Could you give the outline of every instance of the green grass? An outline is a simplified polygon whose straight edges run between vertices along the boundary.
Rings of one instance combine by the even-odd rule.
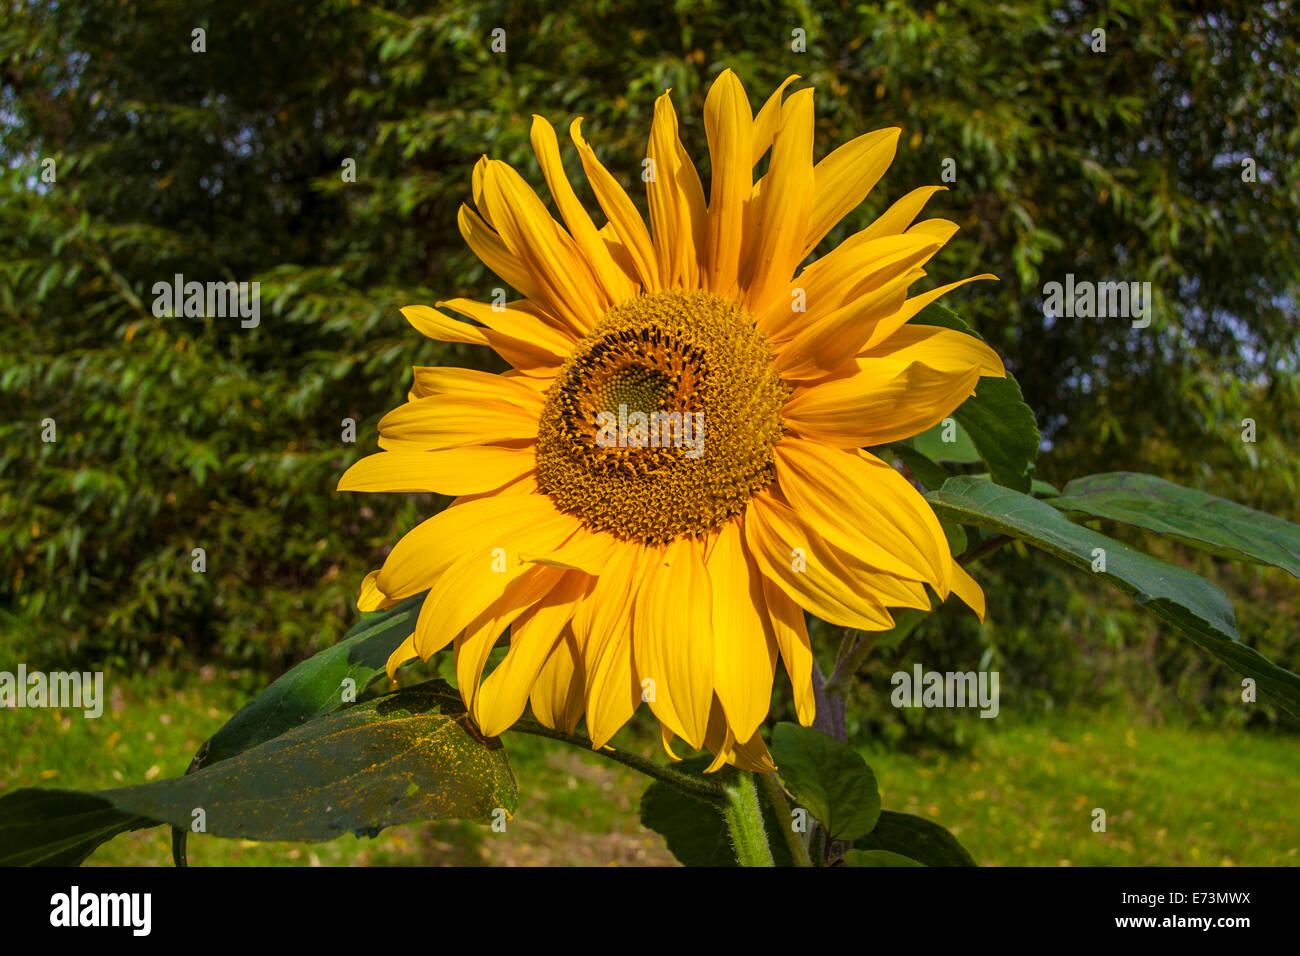
[[[968,754],[920,753],[912,756],[869,747],[860,750],[877,775],[885,808],[922,815],[949,828],[982,865],[1074,865],[1097,866],[1164,865],[1300,865],[1300,743],[1293,737],[1241,731],[1134,726],[1120,715],[1087,715],[1002,726],[983,733]],[[1093,832],[1094,809],[1105,810],[1105,832]]]
[[[1294,811],[1300,803],[1300,747],[1294,738],[1226,729],[1213,731],[1131,725],[1120,715],[1084,715],[1017,724],[1004,720],[982,730],[968,753],[899,753],[866,744],[861,751],[877,774],[886,808],[923,815],[953,830],[982,865],[1298,865],[1300,830]],[[323,844],[257,843],[191,835],[190,858],[192,865],[501,864],[664,864],[673,861],[660,837],[639,827],[636,806],[648,781],[633,771],[584,751],[513,733],[505,740],[521,789],[520,807],[503,834],[476,824],[456,822],[393,827],[373,839],[344,838]],[[104,715],[95,721],[57,710],[10,710],[0,720],[0,792],[26,786],[101,789],[181,774],[198,746],[245,700],[245,694],[209,671],[182,675],[165,673],[110,681]],[[89,862],[102,865],[170,865],[170,833],[160,827],[119,837],[100,849]],[[647,726],[637,726],[619,745],[649,755],[657,749]],[[1106,810],[1107,832],[1092,832],[1094,807]]]

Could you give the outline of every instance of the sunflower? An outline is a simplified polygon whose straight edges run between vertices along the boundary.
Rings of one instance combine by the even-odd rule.
[[[531,708],[542,724],[571,734],[583,717],[594,748],[604,747],[644,702],[659,722],[669,756],[676,738],[745,770],[773,769],[759,729],[768,713],[778,657],[789,675],[798,720],[814,720],[813,657],[804,612],[840,626],[877,632],[894,626],[889,608],[926,608],[953,593],[983,616],[982,590],[953,559],[939,520],[905,476],[865,449],[908,438],[937,424],[972,394],[981,375],[1006,375],[998,356],[973,336],[908,320],[965,279],[908,297],[928,261],[958,229],[951,221],[915,218],[938,187],[917,188],[894,203],[875,222],[800,269],[829,231],[865,198],[894,158],[899,128],[861,135],[813,164],[813,90],[784,94],[792,75],[754,115],[739,79],[728,69],[711,86],[703,113],[712,169],[708,194],[680,139],[669,93],[658,97],[644,163],[650,226],[572,121],[570,136],[606,223],[599,228],[569,183],[552,125],[534,115],[530,139],[562,224],[514,168],[483,156],[472,172],[473,207],[460,207],[459,230],[475,254],[523,299],[486,304],[460,298],[401,310],[415,328],[436,341],[487,345],[512,367],[502,374],[447,367],[416,367],[408,401],[380,420],[381,452],[358,461],[340,480],[339,490],[456,495],[449,507],[407,533],[361,586],[359,608],[376,610],[428,589],[413,632],[390,657],[388,671],[451,646],[463,702],[485,735],[499,735]],[[488,656],[508,628],[509,650],[484,678]],[[765,175],[753,172],[770,151]]]

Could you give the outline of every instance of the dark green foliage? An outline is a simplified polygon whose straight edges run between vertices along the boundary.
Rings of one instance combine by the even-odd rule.
[[[944,158],[954,158],[957,177],[928,209],[964,227],[930,270],[936,282],[990,270],[1002,281],[975,283],[946,299],[1005,356],[1049,441],[1036,472],[1057,485],[1086,472],[1145,470],[1294,519],[1300,406],[1295,388],[1300,57],[1293,4],[1090,4],[749,4],[742,19],[729,3],[542,5],[538,3],[212,3],[161,2],[5,4],[0,15],[0,306],[4,335],[0,375],[0,595],[7,656],[141,661],[192,654],[274,667],[337,640],[353,622],[356,585],[402,531],[441,504],[435,497],[335,495],[335,482],[350,461],[373,450],[378,417],[404,398],[412,364],[491,364],[483,351],[423,341],[395,309],[461,294],[485,298],[498,283],[466,250],[454,223],[477,156],[487,151],[541,182],[527,139],[534,111],[561,125],[581,113],[588,138],[626,186],[635,184],[655,96],[671,85],[687,146],[708,174],[700,109],[708,83],[726,65],[738,70],[756,104],[791,71],[817,86],[819,154],[870,128],[903,125],[899,156],[878,191],[826,240],[825,250],[912,187],[939,182]],[[1041,286],[1065,276],[1153,282],[1158,308],[1147,331],[1115,319],[1044,320]],[[188,279],[261,282],[262,318],[255,330],[228,319],[155,318],[152,286],[180,272]],[[1020,610],[1043,608],[1020,641],[1028,649],[1063,627],[1060,584],[1035,562],[1004,570],[990,616],[1007,648]],[[1235,583],[1261,590],[1240,621],[1248,643],[1284,632],[1295,600],[1276,578],[1242,575]],[[1123,609],[1071,607],[1070,624],[1094,628]],[[1148,640],[1134,616],[1098,643]],[[1107,53],[1090,52],[1087,32],[1107,29]],[[1241,182],[1240,159],[1257,160],[1258,182]],[[490,53],[490,32],[505,28],[508,52]],[[191,571],[191,549],[206,549],[207,573]],[[1256,444],[1239,440],[1246,417],[1259,423]],[[206,29],[206,53],[191,53],[192,29]],[[807,53],[791,52],[793,29],[807,30]],[[343,418],[357,421],[356,445],[341,441]],[[41,442],[43,419],[55,419],[58,442]],[[41,183],[42,159],[54,159],[57,182]],[[347,158],[356,160],[356,183],[341,178]]]

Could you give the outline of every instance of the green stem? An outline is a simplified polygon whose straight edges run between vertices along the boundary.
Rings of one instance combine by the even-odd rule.
[[[839,660],[824,688],[827,694],[837,693],[845,681],[853,677],[859,670],[879,638],[879,633],[868,633],[861,637],[849,652],[847,656]]]
[[[793,818],[790,805],[787,799],[783,788],[774,772],[767,772],[759,775],[759,779],[766,795],[782,825],[786,841],[796,866],[810,868],[813,864],[802,836],[793,829]]]
[[[1007,535],[997,534],[962,555],[958,559],[958,563],[964,567],[979,560],[1014,540]]]
[[[724,788],[726,796],[722,811],[731,835],[738,862],[745,867],[774,867],[774,861],[768,842],[757,792],[752,773],[742,771],[735,774]]]
[[[531,719],[523,718],[512,725],[511,730],[562,741],[572,745],[584,747],[601,756],[621,763],[649,776],[662,781],[691,796],[721,807],[727,799],[727,794],[722,785],[658,764],[646,758],[610,747],[595,749],[590,739],[584,734],[569,735],[551,729]]]

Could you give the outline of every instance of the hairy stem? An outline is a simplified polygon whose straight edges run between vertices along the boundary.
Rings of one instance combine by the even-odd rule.
[[[768,842],[753,774],[742,771],[735,774],[725,786],[726,799],[722,809],[732,840],[738,861],[743,867],[773,867],[774,861]]]
[[[803,837],[793,829],[791,808],[783,788],[775,772],[767,772],[757,776],[768,799],[772,806],[784,832],[786,842],[796,866],[810,868],[813,864]]]

